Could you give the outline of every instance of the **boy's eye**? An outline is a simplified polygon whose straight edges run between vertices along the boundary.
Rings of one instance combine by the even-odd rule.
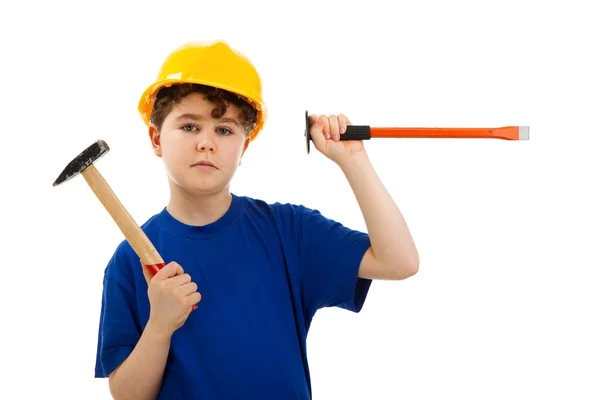
[[[182,128],[187,131],[191,131],[196,128],[195,127],[195,126],[190,124],[186,124],[188,125],[184,125]]]
[[[223,135],[232,134],[232,131],[230,129],[222,127],[218,128],[217,127],[217,131]]]

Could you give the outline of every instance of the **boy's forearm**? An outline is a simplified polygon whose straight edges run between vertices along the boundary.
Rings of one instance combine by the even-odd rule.
[[[153,329],[152,325],[148,324],[136,346],[129,356],[114,372],[110,380],[110,392],[115,400],[126,399],[137,400],[156,399],[158,396],[170,347],[171,336],[160,333]]]
[[[418,268],[418,253],[407,224],[399,208],[380,180],[366,153],[362,152],[347,159],[349,160],[340,166],[353,191],[363,215],[371,241],[372,250],[375,257],[381,264],[389,268],[394,268],[397,272],[399,277],[406,277],[414,274]]]

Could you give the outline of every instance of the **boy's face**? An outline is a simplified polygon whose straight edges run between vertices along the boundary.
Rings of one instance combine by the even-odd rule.
[[[155,126],[150,126],[149,132],[155,154],[163,159],[171,183],[188,192],[195,194],[207,194],[220,192],[227,187],[236,171],[243,153],[246,138],[244,130],[238,119],[238,109],[233,105],[229,105],[225,114],[219,119],[215,119],[210,115],[215,105],[205,100],[204,94],[194,93],[184,98],[179,104],[175,105],[169,115],[165,118],[160,135]],[[211,162],[215,166],[198,165],[202,162]]]

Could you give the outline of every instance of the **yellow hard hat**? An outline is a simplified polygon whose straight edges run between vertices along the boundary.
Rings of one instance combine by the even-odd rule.
[[[266,108],[262,98],[262,85],[258,72],[246,56],[233,49],[226,43],[222,41],[193,41],[185,44],[176,49],[167,56],[160,70],[156,81],[145,90],[139,102],[138,109],[145,124],[148,126],[157,91],[161,88],[180,83],[193,83],[211,86],[232,92],[242,97],[256,109],[257,113],[256,125],[250,134],[250,142],[254,139],[263,127],[266,119]]]

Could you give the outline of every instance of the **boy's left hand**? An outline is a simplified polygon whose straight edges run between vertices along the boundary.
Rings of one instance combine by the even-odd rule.
[[[314,114],[309,116],[310,134],[315,147],[323,154],[340,166],[346,160],[355,155],[364,151],[364,146],[362,141],[352,140],[340,140],[341,135],[345,133],[347,126],[351,124],[348,118],[343,114],[326,116],[326,115],[315,116]]]

